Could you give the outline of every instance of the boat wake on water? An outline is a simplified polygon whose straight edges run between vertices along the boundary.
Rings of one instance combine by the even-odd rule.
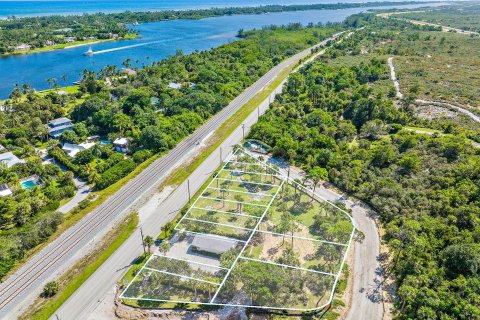
[[[95,55],[124,50],[154,44],[172,41],[181,40],[185,38],[173,38],[171,39],[165,40],[161,40],[148,42],[131,45],[113,48],[102,50],[97,51],[93,51],[88,55]]]

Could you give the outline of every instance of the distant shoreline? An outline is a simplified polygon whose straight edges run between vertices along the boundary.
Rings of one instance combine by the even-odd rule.
[[[405,1],[401,0],[397,1],[393,0],[377,1],[361,1],[343,2],[340,0],[337,2],[325,2],[307,1],[304,3],[278,3],[264,4],[260,3],[256,4],[234,4],[214,5],[212,4],[196,6],[194,5],[181,8],[160,8],[156,9],[146,8],[135,8],[130,10],[122,8],[120,9],[98,9],[70,12],[51,12],[41,13],[0,15],[0,21],[5,20],[12,16],[19,19],[28,18],[58,16],[66,17],[84,15],[84,14],[89,15],[104,14],[108,15],[113,14],[124,14],[128,12],[135,14],[136,13],[146,13],[173,12],[196,11],[201,11],[217,9],[251,8],[255,7],[259,8],[264,7],[284,7],[303,6],[307,7],[318,6],[325,6],[325,9],[334,9],[328,6],[341,5],[346,6],[338,9],[343,9],[349,7],[356,7],[380,5],[393,5],[412,4],[449,3],[449,0],[443,0],[433,1],[427,0],[423,1],[407,0]],[[34,1],[4,1],[7,2],[15,2],[19,3],[32,2]],[[49,1],[38,1],[39,3],[44,2],[51,2]],[[81,3],[83,1],[72,1]]]
[[[140,35],[129,34],[128,37],[119,38],[103,39],[96,39],[86,40],[74,42],[70,44],[60,44],[27,50],[17,50],[13,52],[0,54],[0,57],[4,57],[20,55],[24,55],[40,53],[49,52],[59,50],[63,50],[68,49],[100,43],[114,41],[129,40],[134,39],[139,37]]]

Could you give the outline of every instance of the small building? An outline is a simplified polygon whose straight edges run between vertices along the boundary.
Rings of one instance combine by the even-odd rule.
[[[86,141],[87,143],[92,142],[98,142],[100,140],[100,136],[98,135],[92,135],[94,136],[90,136],[86,138]]]
[[[73,158],[77,155],[80,151],[87,150],[93,147],[96,144],[93,142],[89,142],[85,143],[79,144],[64,143],[62,150],[68,155]]]
[[[25,160],[21,159],[16,156],[11,152],[5,152],[7,153],[0,154],[0,163],[2,163],[4,164],[9,168],[17,164],[21,163],[25,163]]]
[[[5,149],[1,144],[0,146],[0,151],[6,150]]]
[[[212,253],[218,255],[220,255],[236,247],[237,241],[233,239],[221,236],[209,235],[210,236],[202,235],[196,235],[194,239],[191,244],[194,249],[198,251]]]
[[[128,68],[124,68],[123,70],[122,68],[122,72],[128,75],[135,76],[137,75],[137,72],[135,70]]]
[[[70,43],[75,42],[75,37],[67,37],[63,40],[67,43]]]
[[[128,141],[127,139],[122,137],[123,138],[118,138],[113,141],[113,144],[115,151],[125,153],[128,151]]]
[[[49,132],[49,135],[54,138],[58,138],[64,131],[68,130],[72,130],[73,126],[73,124],[70,119],[63,117],[64,118],[59,118],[52,120],[47,124],[47,128]]]
[[[176,83],[172,82],[168,84],[168,86],[169,88],[178,90],[179,89],[183,86],[182,85],[181,83]]]
[[[16,47],[15,46],[15,50],[23,51],[26,50],[30,50],[31,48],[31,46],[27,44],[22,44],[20,45]]]
[[[7,184],[0,184],[0,197],[2,197],[11,196],[13,193]]]

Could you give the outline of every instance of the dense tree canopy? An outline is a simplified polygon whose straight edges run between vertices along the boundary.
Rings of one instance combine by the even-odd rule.
[[[385,59],[357,58],[360,51],[373,50],[371,45],[391,33],[385,25],[374,34],[367,28],[327,52],[326,56],[302,69],[288,81],[285,92],[274,101],[268,111],[252,129],[249,138],[258,139],[273,147],[274,154],[302,166],[315,177],[319,167],[328,170],[329,180],[349,193],[354,194],[368,203],[378,212],[385,231],[385,240],[388,244],[392,255],[389,266],[396,278],[398,286],[396,305],[400,319],[480,319],[480,279],[479,275],[480,257],[480,153],[465,136],[462,130],[445,135],[416,134],[401,127],[426,122],[417,118],[408,104],[394,104],[382,82],[389,77]],[[404,23],[398,22],[397,28],[405,28]],[[427,124],[438,126],[435,119]]]

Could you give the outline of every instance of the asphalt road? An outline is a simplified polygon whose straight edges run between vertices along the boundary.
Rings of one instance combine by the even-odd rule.
[[[116,222],[123,217],[141,197],[159,184],[173,168],[177,167],[197,146],[200,141],[207,137],[249,100],[259,92],[287,66],[310,54],[312,47],[287,59],[273,68],[236,98],[232,102],[164,156],[153,163],[98,207],[32,258],[15,273],[0,285],[0,319],[14,319],[25,306],[25,301],[30,301],[31,295],[38,295],[45,282],[56,276],[69,265],[70,260],[80,258],[79,254],[86,245],[99,238]],[[141,246],[135,234],[96,272],[103,276],[92,276],[59,311],[60,319],[80,319],[93,308],[92,301],[96,301],[94,297],[101,297],[121,276],[134,257],[138,255]],[[145,233],[154,235],[160,233],[160,227],[173,216],[172,212],[181,208],[186,201],[185,185],[183,183],[162,205],[162,209],[144,224]],[[193,193],[208,177],[207,173],[214,169],[220,161],[215,153],[200,166],[203,171],[197,169],[197,174],[192,176],[190,186]],[[222,145],[225,155],[227,147],[239,142],[242,136],[240,127]],[[89,287],[90,279],[101,279],[90,287],[86,296],[82,297],[83,287]],[[249,117],[249,121],[256,121],[256,112]],[[263,107],[268,107],[268,100]]]

